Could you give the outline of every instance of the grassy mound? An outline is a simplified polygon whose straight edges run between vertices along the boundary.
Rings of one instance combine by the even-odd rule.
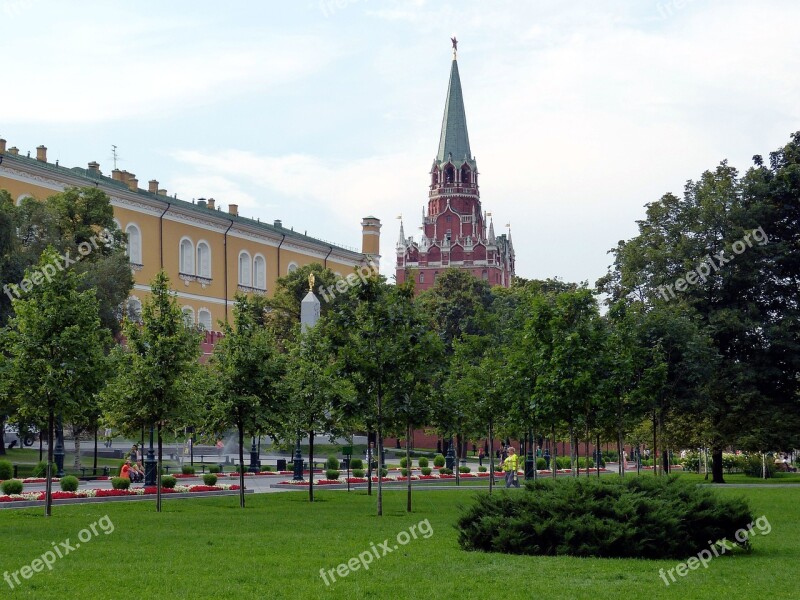
[[[463,549],[531,555],[563,555],[605,557],[684,558],[722,539],[735,543],[735,533],[754,521],[749,507],[743,499],[722,498],[710,490],[673,478],[638,477],[621,480],[571,479],[553,481],[549,479],[526,483],[526,491],[520,494],[480,495],[475,504],[466,510],[458,520],[459,542]]]

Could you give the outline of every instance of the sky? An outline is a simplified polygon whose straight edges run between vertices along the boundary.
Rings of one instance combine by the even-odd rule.
[[[117,146],[119,168],[135,173],[141,183],[153,179],[183,200],[213,197],[223,206],[238,203],[240,215],[272,221],[345,246],[361,248],[360,219],[370,214],[382,219],[381,271],[391,279],[401,214],[407,235],[418,237],[431,167],[437,149],[452,54],[450,36],[459,37],[458,58],[472,151],[478,162],[483,208],[492,213],[498,234],[511,224],[518,276],[595,282],[611,264],[610,247],[637,234],[636,220],[645,217],[645,205],[670,192],[681,195],[685,183],[725,160],[745,172],[754,154],[766,155],[784,145],[800,125],[800,2],[792,0],[713,2],[709,0],[429,0],[317,0],[214,2],[204,0],[130,3],[0,0],[0,35],[4,49],[0,72],[0,136],[25,153],[45,144],[50,162],[83,167],[95,159],[107,175],[113,167],[112,144]]]

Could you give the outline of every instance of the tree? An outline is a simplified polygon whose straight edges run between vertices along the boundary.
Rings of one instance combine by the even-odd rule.
[[[771,444],[787,447],[796,445],[800,421],[797,394],[800,384],[800,309],[795,296],[800,276],[800,264],[793,250],[800,240],[800,222],[796,211],[800,194],[800,132],[785,147],[771,155],[768,168],[760,157],[743,178],[726,162],[687,184],[682,198],[669,194],[648,206],[646,219],[640,222],[638,236],[615,247],[615,270],[598,283],[614,299],[635,297],[650,307],[658,299],[690,308],[704,334],[708,335],[721,361],[705,397],[706,412],[710,423],[714,482],[723,482],[722,449],[732,443]],[[753,431],[772,431],[768,440]]]
[[[72,270],[57,271],[34,286],[21,298],[13,300],[14,316],[9,320],[8,350],[12,364],[12,389],[20,415],[26,419],[47,422],[48,450],[45,514],[50,517],[52,506],[52,471],[54,430],[56,415],[68,419],[82,410],[86,398],[91,398],[104,385],[106,360],[105,351],[111,340],[100,324],[98,301],[93,289],[79,291],[80,276]],[[39,266],[39,272],[58,259],[58,254],[51,247],[43,252]],[[34,282],[34,270],[27,270],[26,278]]]
[[[158,447],[156,476],[157,488],[156,509],[161,512],[162,429],[166,426],[180,426],[198,407],[196,380],[199,369],[200,333],[187,325],[175,294],[169,290],[169,277],[161,270],[151,283],[151,294],[142,307],[141,325],[126,318],[123,327],[125,344],[114,349],[115,373],[103,393],[105,413],[116,428],[126,432],[133,432],[145,427],[157,427]]]
[[[223,324],[224,337],[215,347],[210,363],[211,377],[214,384],[210,387],[205,421],[207,430],[221,431],[233,426],[237,429],[239,446],[240,507],[245,508],[244,479],[244,438],[246,430],[253,435],[265,429],[276,430],[275,422],[271,419],[282,409],[277,405],[278,394],[276,389],[285,367],[283,357],[279,352],[273,336],[265,326],[266,303],[264,297],[237,295],[233,312],[234,326]]]
[[[313,470],[314,448],[314,439],[317,432],[330,434],[332,441],[339,432],[341,406],[349,402],[355,392],[342,371],[342,365],[338,362],[335,350],[326,334],[324,320],[313,327],[301,334],[298,340],[290,345],[288,364],[282,387],[286,402],[282,410],[282,434],[285,439],[293,439],[300,432],[304,432],[309,438],[309,460],[310,466],[309,501],[314,502],[314,474]]]

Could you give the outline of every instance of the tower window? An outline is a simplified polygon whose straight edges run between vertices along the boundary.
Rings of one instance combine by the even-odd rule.
[[[424,283],[424,272],[421,272],[419,276],[419,283]]]

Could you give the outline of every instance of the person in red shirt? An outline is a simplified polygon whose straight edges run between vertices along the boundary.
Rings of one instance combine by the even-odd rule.
[[[120,473],[120,477],[130,479],[130,461],[126,461],[126,462],[122,467]]]

